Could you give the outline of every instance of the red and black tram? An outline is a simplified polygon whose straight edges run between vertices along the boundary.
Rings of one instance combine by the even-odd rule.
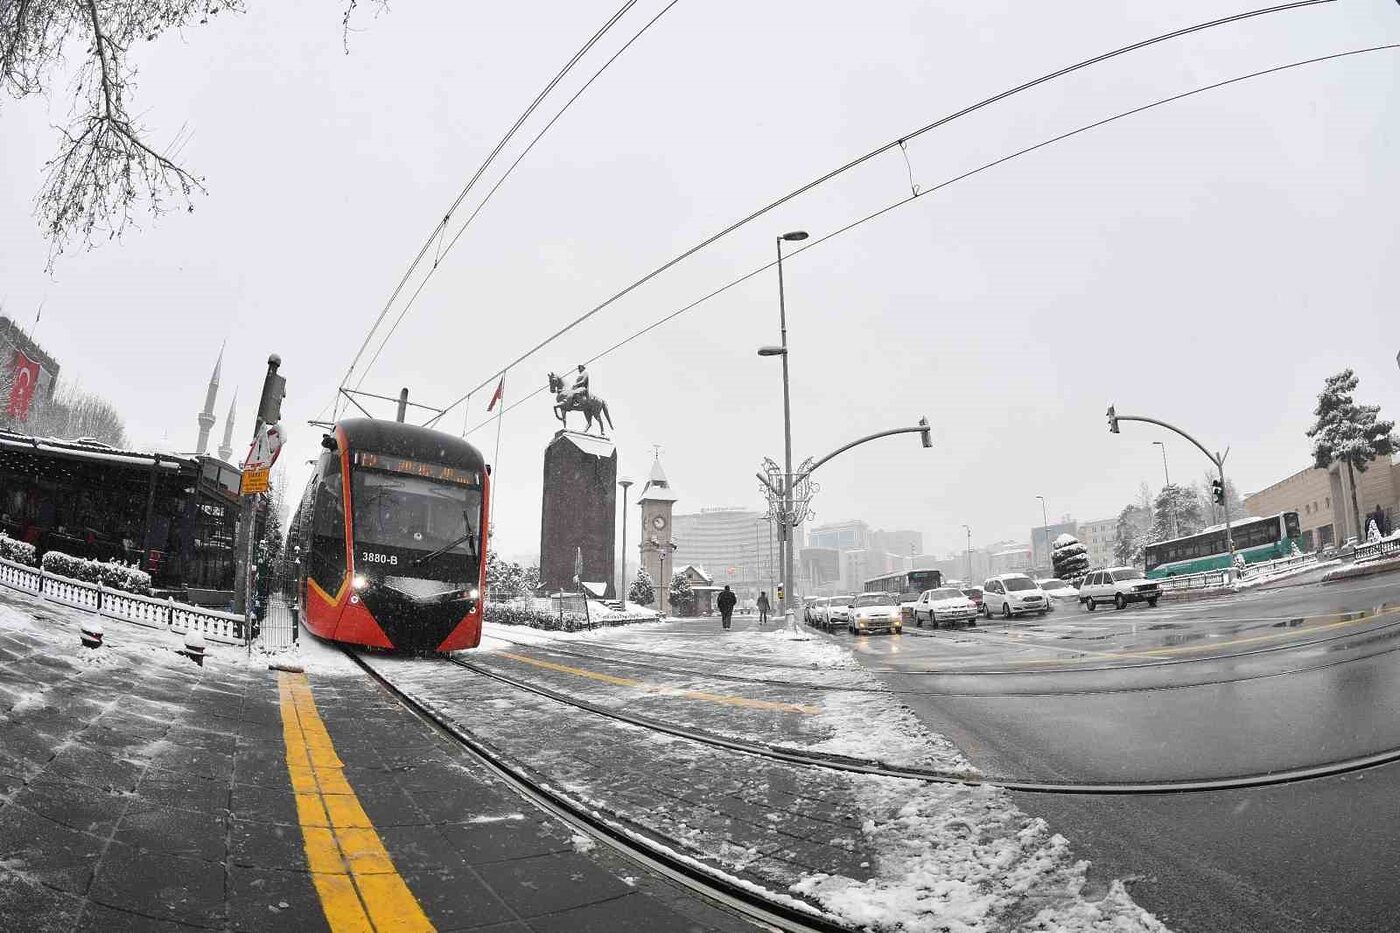
[[[333,641],[393,649],[451,651],[479,645],[485,585],[489,474],[481,453],[465,440],[415,425],[365,418],[341,420],[322,440],[323,448],[289,533],[299,561],[298,600],[300,622],[315,635]]]

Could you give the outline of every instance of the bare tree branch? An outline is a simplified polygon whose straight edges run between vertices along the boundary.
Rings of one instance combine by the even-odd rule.
[[[193,211],[192,194],[204,190],[200,178],[146,142],[147,132],[130,117],[127,102],[135,71],[126,61],[132,43],[139,39],[153,40],[168,30],[204,24],[221,11],[242,11],[242,0],[0,0],[0,87],[17,98],[45,91],[49,77],[64,66],[64,50],[82,43],[85,57],[73,85],[73,118],[67,126],[59,128],[59,151],[46,165],[46,179],[36,199],[36,209],[50,242],[49,267],[74,240],[91,247],[95,235],[105,231],[108,239],[120,236],[138,213],[162,214],[173,199]]]

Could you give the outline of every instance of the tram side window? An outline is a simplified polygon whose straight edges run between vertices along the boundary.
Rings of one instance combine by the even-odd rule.
[[[335,468],[326,470],[318,489],[315,503],[312,557],[308,568],[310,575],[323,590],[334,596],[346,574],[345,554],[343,485],[338,463]]]

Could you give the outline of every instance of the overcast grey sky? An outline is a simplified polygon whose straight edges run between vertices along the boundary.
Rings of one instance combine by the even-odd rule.
[[[1053,517],[1106,518],[1162,473],[1154,438],[1168,440],[1173,478],[1198,480],[1207,461],[1147,425],[1106,433],[1105,404],[1183,424],[1212,447],[1230,445],[1229,473],[1245,492],[1306,466],[1311,409],[1324,376],[1351,365],[1361,377],[1360,398],[1400,415],[1400,261],[1400,51],[1316,65],[1172,104],[1040,151],[927,197],[793,259],[787,269],[795,451],[818,456],[857,435],[930,417],[936,448],[898,437],[855,450],[822,470],[818,517],[924,530],[931,549],[961,548],[965,521],[979,542],[1027,537],[1045,495]],[[320,433],[304,423],[324,410],[361,338],[424,237],[501,133],[617,3],[484,4],[400,3],[378,18],[362,9],[345,55],[338,6],[250,2],[248,13],[138,47],[137,111],[162,145],[186,128],[181,157],[209,183],[193,215],[172,214],[43,272],[46,248],[31,208],[67,97],[0,103],[0,301],[21,324],[45,301],[38,338],[71,375],[121,408],[136,444],[191,449],[204,386],[221,340],[229,340],[219,415],[238,384],[242,445],[267,353],[283,355],[291,482],[299,489]],[[1064,64],[1171,29],[1250,8],[1247,3],[751,3],[682,1],[587,92],[525,161],[448,256],[365,383],[365,389],[442,404],[474,386],[535,341],[687,246],[783,192],[945,113]],[[896,151],[774,213],[609,309],[508,376],[507,401],[772,256],[774,234],[799,227],[819,236],[909,193],[909,172],[924,187],[1022,146],[1155,98],[1271,65],[1400,39],[1400,7],[1389,0],[1340,0],[1157,46],[1020,96],[909,144],[910,169]],[[684,509],[760,505],[753,475],[763,455],[782,456],[780,366],[752,351],[777,339],[776,279],[770,272],[730,291],[590,367],[593,390],[610,402],[624,472],[644,480],[656,443]],[[557,426],[543,396],[505,417],[497,473],[497,544],[509,555],[537,549],[542,450]],[[563,89],[568,93],[664,3],[645,0]],[[443,423],[453,432],[482,423],[488,388]],[[494,459],[495,424],[470,436]]]

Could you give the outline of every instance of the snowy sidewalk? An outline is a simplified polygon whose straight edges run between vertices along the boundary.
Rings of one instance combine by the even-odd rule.
[[[93,651],[79,647],[78,624],[84,616],[0,592],[0,930],[51,931],[326,930],[326,913],[310,874],[302,817],[291,787],[278,675],[239,649],[215,649],[202,668],[174,653],[180,642],[162,631],[109,622],[106,647]],[[428,920],[438,929],[552,933],[589,929],[629,931],[749,929],[732,916],[686,896],[607,852],[593,851],[568,826],[530,807],[400,706],[333,650],[313,643],[305,648],[316,706],[370,827]]]

